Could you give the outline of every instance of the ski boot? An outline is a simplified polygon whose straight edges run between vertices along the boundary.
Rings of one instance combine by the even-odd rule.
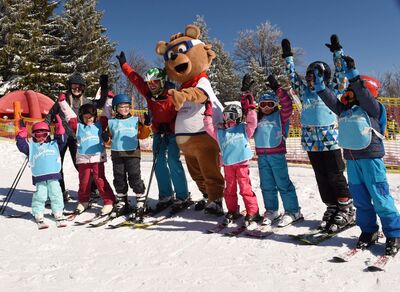
[[[71,197],[69,193],[69,190],[65,190],[63,193],[63,199],[64,203],[66,203],[70,201],[71,199]]]
[[[398,237],[395,237],[391,238],[387,238],[386,242],[385,251],[385,255],[394,257],[399,251],[400,247],[400,238]]]
[[[79,202],[77,205],[76,209],[75,207],[75,212],[76,214],[80,214],[84,212],[85,211],[90,208],[90,206],[89,202]]]
[[[263,216],[263,219],[261,224],[265,226],[271,225],[273,223],[277,220],[282,216],[279,212],[279,211],[266,210]]]
[[[163,210],[167,208],[172,205],[173,201],[171,196],[163,198],[160,198],[158,201],[154,210],[151,210],[155,213],[161,212]]]
[[[299,211],[294,213],[285,212],[284,214],[277,224],[278,227],[284,227],[302,219],[303,219],[303,216],[299,209]]]
[[[203,194],[203,199],[197,202],[194,207],[195,211],[199,211],[204,210],[205,206],[206,207],[208,200],[208,196],[207,194]]]
[[[213,214],[217,216],[221,216],[224,215],[222,204],[222,199],[217,199],[217,200],[210,202],[205,206],[204,212],[209,214]]]
[[[189,197],[185,199],[175,199],[172,204],[171,211],[172,214],[178,213],[180,211],[188,207],[190,199],[190,197]]]
[[[225,217],[224,218],[221,223],[222,225],[227,226],[232,223],[233,223],[239,218],[242,216],[239,212],[239,207],[238,207],[236,212],[230,212],[226,213]]]
[[[264,218],[260,216],[258,212],[254,214],[248,214],[245,216],[245,220],[243,226],[248,230],[253,230],[257,228],[257,222],[261,221]]]
[[[333,219],[336,214],[338,210],[337,206],[335,205],[333,205],[327,204],[327,208],[323,215],[322,219],[320,223],[319,228],[324,230],[329,230],[330,226],[332,223]]]
[[[129,204],[127,194],[117,194],[116,197],[116,204],[115,204],[111,213],[112,218],[113,217],[117,217],[128,214],[129,213],[131,209]]]
[[[358,249],[365,249],[374,244],[377,242],[379,235],[378,237],[378,232],[368,233],[370,232],[362,232],[358,240],[356,247]]]
[[[354,224],[355,220],[355,210],[353,206],[353,201],[351,198],[347,198],[343,200],[338,200],[338,210],[334,217],[332,222],[329,228],[329,232],[335,232],[339,231],[349,225],[350,225]]]
[[[144,194],[136,194],[136,205],[134,213],[135,213],[135,220],[138,222],[143,222],[143,218],[145,214],[146,208],[145,204],[146,202],[146,198]]]

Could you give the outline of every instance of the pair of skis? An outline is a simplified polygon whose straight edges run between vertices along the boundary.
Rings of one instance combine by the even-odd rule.
[[[135,218],[128,218],[125,220],[121,222],[117,222],[114,224],[109,224],[108,227],[110,229],[116,229],[122,227],[127,227],[143,229],[159,224],[175,216],[179,213],[185,210],[186,210],[195,203],[194,201],[190,200],[184,205],[182,209],[181,209],[176,212],[169,212],[168,214],[161,216],[155,218],[150,220],[138,220]],[[151,217],[160,213],[167,209],[170,206],[166,206],[168,207],[162,209],[156,210],[147,214],[146,217]]]
[[[299,241],[303,244],[310,245],[317,245],[325,241],[334,237],[344,231],[355,226],[355,224],[351,224],[346,226],[345,227],[334,232],[328,231],[324,229],[317,229],[313,230],[310,232],[302,234],[294,235],[290,234],[289,236],[294,239]]]
[[[36,223],[39,231],[40,230],[46,229],[50,227],[49,223],[48,225],[44,220],[37,221],[35,220]],[[59,228],[63,228],[68,226],[65,220],[65,219],[60,220],[54,219],[56,224],[56,227]]]

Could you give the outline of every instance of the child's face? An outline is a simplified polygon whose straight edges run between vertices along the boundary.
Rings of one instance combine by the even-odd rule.
[[[261,112],[266,115],[271,114],[273,112],[274,112],[275,107],[278,106],[277,102],[276,102],[273,100],[264,100],[260,102],[259,105]]]
[[[121,103],[117,105],[117,111],[120,115],[125,116],[126,116],[130,113],[130,109],[131,107],[129,103]]]
[[[32,137],[35,138],[36,142],[40,144],[43,144],[47,139],[50,133],[48,132],[50,131],[43,130],[39,130],[32,133]]]
[[[95,117],[88,113],[87,114],[83,114],[83,121],[85,125],[93,125],[94,123]]]

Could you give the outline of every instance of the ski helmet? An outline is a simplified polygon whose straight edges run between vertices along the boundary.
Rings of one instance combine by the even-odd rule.
[[[149,69],[145,72],[144,79],[144,81],[147,82],[152,80],[156,80],[165,81],[166,77],[166,71],[160,68],[154,67]]]
[[[242,110],[240,106],[236,104],[230,104],[224,108],[223,113],[224,120],[225,122],[230,121],[236,121],[236,123],[240,123],[242,116]]]
[[[277,96],[271,91],[264,93],[259,99],[260,103],[262,101],[272,100],[277,102],[278,100]]]
[[[79,110],[79,118],[82,123],[83,121],[83,115],[88,114],[89,114],[95,118],[96,121],[97,115],[97,110],[95,106],[91,103],[87,103],[83,105],[82,105]]]
[[[32,125],[32,133],[42,130],[50,132],[50,130],[49,125],[45,122],[38,122]]]
[[[115,96],[112,101],[112,107],[114,111],[116,111],[118,104],[125,103],[132,104],[132,99],[128,96],[125,94],[119,94]]]
[[[379,91],[379,90],[381,87],[381,85],[379,81],[372,77],[364,75],[361,75],[360,77],[363,82],[365,87],[370,91],[371,95],[375,97],[375,98],[378,97]]]
[[[86,87],[86,82],[81,73],[77,72],[75,72],[69,77],[68,82],[68,84],[69,88],[70,88],[72,84],[78,84],[83,86]]]
[[[324,62],[320,61],[316,61],[312,63],[307,67],[306,74],[307,75],[311,73],[314,74],[314,70],[315,70],[317,65],[320,64],[322,64],[324,67],[324,74],[323,79],[325,83],[329,83],[331,75],[331,70],[329,66],[329,65]]]

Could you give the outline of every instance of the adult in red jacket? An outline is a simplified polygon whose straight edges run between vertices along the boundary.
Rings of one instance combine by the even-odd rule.
[[[126,62],[125,52],[121,52],[119,56],[117,56],[123,72],[137,89],[139,93],[145,97],[147,102],[148,108],[152,115],[153,147],[153,154],[156,162],[155,167],[155,171],[159,192],[159,201],[155,209],[163,209],[168,206],[173,202],[173,211],[181,208],[185,206],[189,197],[187,182],[182,164],[180,160],[180,151],[177,145],[174,131],[175,127],[175,122],[177,113],[167,90],[172,88],[169,82],[166,82],[166,75],[164,70],[157,68],[151,68],[146,71],[144,79]],[[174,190],[176,194],[176,200],[172,201]]]

